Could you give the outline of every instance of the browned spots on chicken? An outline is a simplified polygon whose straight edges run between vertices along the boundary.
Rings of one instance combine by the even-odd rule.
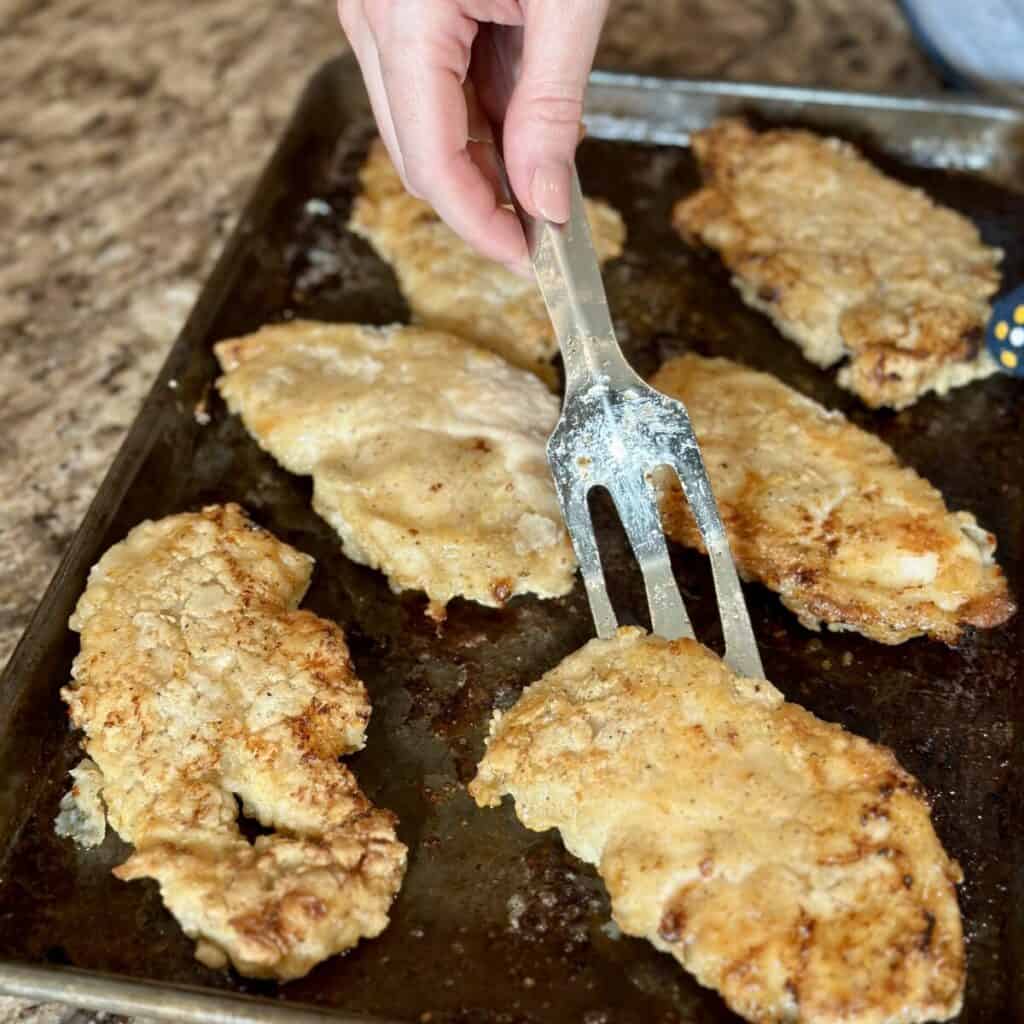
[[[135,850],[113,873],[122,880],[155,879],[168,908],[197,942],[196,956],[215,968],[230,962],[244,975],[285,979],[302,976],[318,962],[382,931],[404,873],[406,849],[396,838],[394,815],[372,806],[338,756],[362,748],[370,708],[339,627],[297,607],[309,583],[313,560],[256,527],[237,506],[227,504],[139,525],[95,566],[70,624],[82,635],[71,684],[63,690],[74,726],[81,728],[110,823]],[[269,832],[251,843],[239,833],[235,795]]]
[[[450,334],[415,326],[375,327],[293,320],[214,347],[225,372],[217,384],[231,411],[240,415],[253,437],[290,471],[313,477],[313,507],[336,530],[347,556],[384,572],[394,590],[424,590],[433,619],[456,595],[493,607],[505,603],[495,594],[494,579],[509,580],[510,595],[530,592],[549,598],[567,593],[574,585],[575,559],[562,519],[544,448],[558,415],[559,400],[532,374],[511,366],[495,354]]]
[[[960,1008],[964,978],[963,939],[954,886],[961,876],[938,842],[921,789],[889,752],[789,704],[769,682],[735,677],[718,657],[692,640],[667,641],[625,628],[613,639],[592,641],[524,691],[516,705],[492,719],[488,747],[470,791],[480,806],[493,806],[508,794],[523,825],[538,832],[557,827],[569,851],[597,867],[609,891],[614,919],[625,933],[647,938],[720,994],[734,1011],[754,1022],[797,1020],[810,1024],[905,1024],[952,1017]]]
[[[825,368],[845,360],[838,381],[872,406],[906,407],[928,391],[944,392],[994,372],[997,366],[980,344],[991,297],[999,287],[1000,250],[984,245],[976,228],[963,215],[934,203],[927,195],[885,176],[845,142],[804,131],[777,130],[757,133],[740,119],[724,119],[694,136],[693,145],[704,179],[703,187],[675,204],[673,222],[685,239],[714,248],[733,274],[733,282],[747,304],[769,315],[782,334],[798,344],[808,359]]]
[[[683,936],[686,922],[685,913],[676,909],[668,909],[659,921],[658,936],[666,942],[679,942]]]
[[[995,538],[967,512],[949,512],[939,492],[912,470],[901,465],[890,447],[837,414],[826,410],[770,376],[726,360],[687,355],[667,362],[651,379],[654,386],[686,403],[740,574],[780,592],[782,600],[808,627],[854,630],[883,643],[898,643],[922,634],[954,644],[967,627],[989,628],[1003,623],[1016,611],[1003,574],[994,561]],[[702,550],[702,542],[675,474],[657,475],[666,532],[677,541]]]

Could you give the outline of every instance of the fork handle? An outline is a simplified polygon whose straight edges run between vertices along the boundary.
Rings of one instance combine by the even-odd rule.
[[[571,173],[570,218],[564,225],[538,220],[521,211],[536,279],[554,327],[564,362],[567,393],[599,382],[613,387],[625,387],[640,382],[622,354],[615,335],[597,256],[593,244],[578,176],[574,166]]]
[[[503,156],[501,125],[494,132],[498,164],[508,196],[522,224],[537,283],[554,327],[564,362],[567,393],[602,382],[612,386],[629,386],[640,381],[626,361],[616,339],[598,261],[591,237],[583,196],[575,166],[570,171],[570,218],[563,226],[531,215],[518,200],[507,179]],[[506,108],[515,86],[515,31],[492,25],[482,26],[479,44],[491,48],[488,56],[496,80],[493,84],[502,107]]]

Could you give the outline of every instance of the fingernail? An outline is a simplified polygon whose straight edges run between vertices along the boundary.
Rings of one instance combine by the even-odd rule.
[[[544,219],[557,223],[564,223],[569,219],[570,207],[570,172],[567,164],[555,163],[541,164],[535,171],[531,185],[531,197],[535,206]]]

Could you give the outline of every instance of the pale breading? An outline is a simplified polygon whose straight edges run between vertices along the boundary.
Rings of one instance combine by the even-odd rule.
[[[143,523],[107,552],[94,568],[70,624],[82,637],[70,684],[62,692],[75,727],[84,730],[83,746],[100,774],[97,787],[111,825],[135,851],[114,873],[122,879],[154,878],[169,909],[196,944],[196,956],[211,967],[232,963],[241,974],[286,980],[304,975],[318,962],[382,931],[404,873],[407,849],[396,839],[394,815],[374,808],[337,757],[362,748],[370,707],[339,627],[297,607],[311,579],[312,560],[254,526],[237,506],[229,505]],[[238,832],[236,795],[249,815],[274,831],[250,842]]]
[[[368,240],[382,259],[391,264],[416,322],[432,328],[448,330],[497,353],[515,365],[532,370],[551,383],[556,379],[550,362],[559,348],[545,306],[533,278],[524,278],[473,251],[438,216],[428,204],[406,193],[381,141],[374,139],[360,174],[362,192],[355,200],[348,227]],[[595,248],[602,263],[621,254],[626,231],[618,213],[604,202],[587,199],[586,204]]]
[[[565,594],[574,586],[575,560],[562,520],[545,455],[545,444],[559,413],[558,399],[533,375],[453,335],[410,326],[375,327],[293,322],[219,344],[215,350],[225,372],[217,386],[256,440],[291,472],[313,475],[315,509],[337,530],[348,557],[384,571],[394,589],[425,590],[436,617],[456,595],[498,608],[514,595],[531,592],[547,598]]]
[[[61,801],[54,825],[57,835],[73,839],[79,846],[88,849],[99,845],[104,841],[106,833],[106,811],[102,800],[103,776],[96,764],[89,758],[83,758],[81,762],[69,772],[74,782]]]
[[[508,793],[523,824],[535,831],[557,828],[571,853],[596,866],[610,893],[613,917],[624,933],[645,938],[678,959],[703,984],[718,990],[733,1010],[754,1022],[801,1021],[807,1024],[901,1024],[952,1017],[960,1008],[965,971],[961,923],[954,889],[961,873],[937,840],[921,788],[889,752],[787,703],[771,683],[735,677],[716,655],[692,640],[665,641],[629,627],[610,640],[593,640],[527,689],[510,711],[494,715],[486,753],[470,791],[480,806],[495,806]]]
[[[901,465],[893,451],[882,441],[769,376],[725,360],[686,355],[667,362],[651,380],[656,388],[683,401],[688,408],[740,574],[774,589],[805,626],[855,631],[890,645],[924,634],[953,644],[968,626],[990,628],[1007,620],[1015,610],[1004,575],[994,560],[995,537],[980,527],[972,513],[947,511],[941,494],[913,470]],[[704,550],[675,474],[660,470],[661,511],[667,533],[681,543]]]
[[[741,120],[727,119],[694,136],[693,145],[704,179],[703,188],[676,203],[672,219],[683,236],[717,249],[745,303],[761,311],[816,364],[827,368],[848,357],[838,381],[870,406],[906,407],[930,390],[941,394],[997,369],[983,345],[984,327],[990,311],[988,300],[999,287],[1001,251],[983,243],[975,226],[959,213],[935,204],[927,195],[885,176],[846,142],[801,131],[755,132]]]

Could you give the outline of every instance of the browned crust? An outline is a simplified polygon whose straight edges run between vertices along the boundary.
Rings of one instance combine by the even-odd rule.
[[[690,242],[717,250],[745,301],[768,315],[784,335],[797,343],[812,362],[828,367],[846,358],[838,380],[872,406],[906,407],[930,389],[941,393],[996,370],[980,343],[989,311],[988,300],[998,287],[1000,251],[984,245],[973,225],[961,215],[934,203],[923,193],[885,177],[848,144],[802,131],[755,132],[742,120],[726,118],[694,137],[693,145],[704,180],[703,188],[675,203],[671,220],[679,233]]]
[[[830,413],[773,378],[724,360],[687,355],[668,362],[652,379],[653,386],[684,401],[690,413],[740,573],[775,590],[805,624],[854,630],[883,643],[898,643],[920,634],[955,644],[966,627],[991,628],[1005,622],[1017,610],[1001,568],[990,559],[996,538],[980,529],[970,514],[949,512],[936,488],[899,462],[887,445],[834,413]],[[890,586],[885,579],[864,581],[852,551],[888,550],[900,557],[936,559],[935,583],[929,586]],[[701,540],[676,478],[664,476],[662,506],[666,532],[680,543],[703,550]],[[835,503],[826,516],[819,512]]]
[[[85,732],[84,747],[102,774],[102,796],[111,824],[135,850],[113,873],[122,880],[156,879],[165,903],[196,943],[196,956],[210,967],[233,965],[242,974],[287,980],[303,975],[318,962],[382,931],[404,873],[406,852],[396,835],[392,813],[373,807],[338,756],[362,748],[370,707],[338,626],[296,607],[309,582],[313,561],[250,522],[240,507],[231,504],[143,523],[105,554],[93,571],[71,622],[83,642],[70,685],[62,691],[74,725]],[[235,797],[270,831],[251,843],[239,833]]]
[[[497,608],[517,594],[530,592],[553,598],[572,589],[576,566],[542,448],[558,416],[558,400],[532,375],[510,366],[498,356],[456,336],[414,325],[379,328],[361,325],[292,321],[264,327],[250,336],[218,343],[214,350],[226,371],[216,384],[232,412],[240,414],[252,436],[290,471],[313,475],[313,507],[337,530],[348,557],[384,571],[395,589],[424,589],[430,618],[443,619],[445,604],[457,595]]]
[[[406,193],[381,141],[374,139],[360,173],[361,193],[355,198],[349,228],[367,239],[381,257],[392,265],[416,322],[433,329],[449,331],[494,352],[520,368],[531,370],[553,387],[558,380],[550,362],[557,351],[557,341],[543,301],[533,281],[522,279],[510,271],[478,255],[447,226],[427,203]],[[595,248],[602,263],[621,254],[625,236],[624,224],[618,213],[603,201],[585,200]]]
[[[960,1008],[965,970],[961,924],[955,893],[961,870],[944,852],[932,826],[924,791],[888,750],[856,737],[786,701],[769,683],[735,677],[715,655],[692,640],[667,641],[625,628],[613,639],[592,641],[527,689],[514,707],[494,718],[485,758],[469,790],[480,806],[493,806],[509,794],[524,825],[539,832],[556,826],[570,850],[597,867],[609,890],[614,918],[625,933],[645,937],[722,995],[732,1010],[755,1023],[798,1020],[811,1024],[905,1024],[952,1017]]]

